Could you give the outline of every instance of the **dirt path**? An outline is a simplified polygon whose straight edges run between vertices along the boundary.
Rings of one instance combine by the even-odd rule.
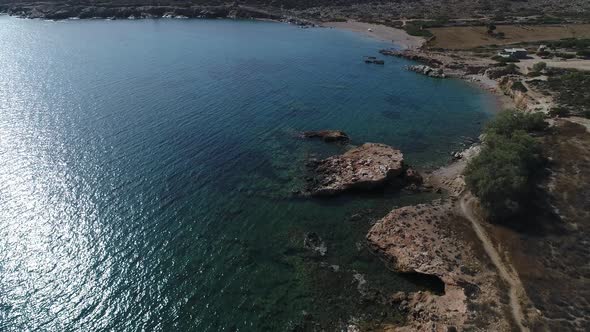
[[[497,250],[493,245],[486,232],[481,225],[478,218],[474,215],[472,205],[475,199],[469,194],[464,194],[460,199],[460,208],[465,217],[470,221],[474,230],[481,242],[486,252],[499,272],[500,276],[510,287],[509,291],[510,305],[513,317],[521,332],[530,330],[523,324],[526,320],[523,309],[519,300],[520,297],[525,296],[525,291],[521,282],[517,274],[512,267],[505,264],[502,260]]]

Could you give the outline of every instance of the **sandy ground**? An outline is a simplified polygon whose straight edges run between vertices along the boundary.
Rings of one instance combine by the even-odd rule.
[[[405,49],[414,49],[418,48],[424,44],[425,40],[419,37],[409,35],[403,30],[376,24],[365,23],[354,21],[347,21],[345,22],[331,22],[323,23],[322,26],[347,30],[357,32],[381,40],[391,42]],[[373,31],[369,31],[370,28]]]
[[[482,26],[466,27],[450,27],[432,28],[428,30],[433,33],[436,38],[428,45],[432,47],[452,49],[465,49],[489,45],[504,45],[522,42],[529,42],[547,40],[556,40],[564,38],[586,38],[590,37],[590,24],[572,24],[568,25],[529,26],[519,25],[498,25],[496,32],[503,32],[506,38],[498,39],[486,34],[487,28]]]
[[[520,62],[515,64],[524,72],[529,72],[528,68],[532,68],[535,63],[541,62],[545,62],[548,67],[571,69],[590,71],[590,60],[580,59],[559,60],[551,59],[542,59],[535,55],[531,55],[531,59],[526,59],[520,60]]]

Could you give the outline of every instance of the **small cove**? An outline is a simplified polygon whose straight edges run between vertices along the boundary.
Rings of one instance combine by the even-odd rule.
[[[294,198],[291,193],[301,186],[306,160],[344,152],[344,147],[298,139],[301,130],[340,129],[351,135],[352,143],[381,142],[402,149],[409,163],[425,170],[446,163],[450,152],[460,148],[466,137],[476,137],[494,104],[494,97],[458,80],[435,80],[403,70],[408,61],[386,57],[384,66],[363,64],[362,56],[379,56],[378,49],[391,46],[350,32],[327,29],[305,29],[269,22],[217,20],[148,20],[126,21],[85,20],[54,22],[0,17],[0,39],[5,44],[0,51],[0,207],[0,316],[6,330],[59,329],[246,331],[292,329],[309,321],[329,329],[346,325],[350,320],[400,322],[400,314],[359,297],[360,279],[379,293],[421,289],[429,286],[389,271],[363,247],[367,228],[394,207],[431,199],[438,196],[389,192],[318,200]],[[309,232],[317,233],[326,244],[327,254],[321,258],[303,247],[304,237]]]

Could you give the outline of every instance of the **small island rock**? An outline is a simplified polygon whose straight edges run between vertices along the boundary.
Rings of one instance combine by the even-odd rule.
[[[404,174],[405,169],[403,159],[403,154],[398,150],[387,145],[375,143],[367,143],[350,150],[343,154],[335,156],[316,162],[312,164],[314,176],[311,177],[307,192],[312,195],[331,195],[354,189],[370,189],[384,185],[392,179]]]

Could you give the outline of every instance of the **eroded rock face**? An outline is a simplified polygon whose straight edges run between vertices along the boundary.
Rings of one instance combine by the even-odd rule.
[[[405,169],[403,159],[403,154],[398,150],[387,145],[375,143],[367,143],[350,150],[341,155],[330,157],[310,165],[313,169],[314,176],[309,180],[307,192],[312,195],[331,195],[354,189],[370,189],[384,185],[389,181],[403,174]]]
[[[479,251],[478,244],[470,227],[469,222],[456,214],[453,200],[447,200],[396,209],[380,220],[371,228],[367,236],[368,246],[394,271],[426,274],[435,276],[444,282],[444,295],[437,295],[429,292],[403,293],[391,294],[391,303],[407,313],[408,321],[405,327],[396,327],[395,331],[446,331],[456,329],[460,331],[469,327],[484,331],[510,331],[510,323],[505,314],[506,306],[502,304],[501,295],[503,290],[496,272],[488,269],[488,263]]]
[[[349,141],[349,136],[342,131],[336,130],[323,130],[319,131],[307,131],[303,133],[303,137],[308,138],[320,138],[326,142],[345,142]]]

